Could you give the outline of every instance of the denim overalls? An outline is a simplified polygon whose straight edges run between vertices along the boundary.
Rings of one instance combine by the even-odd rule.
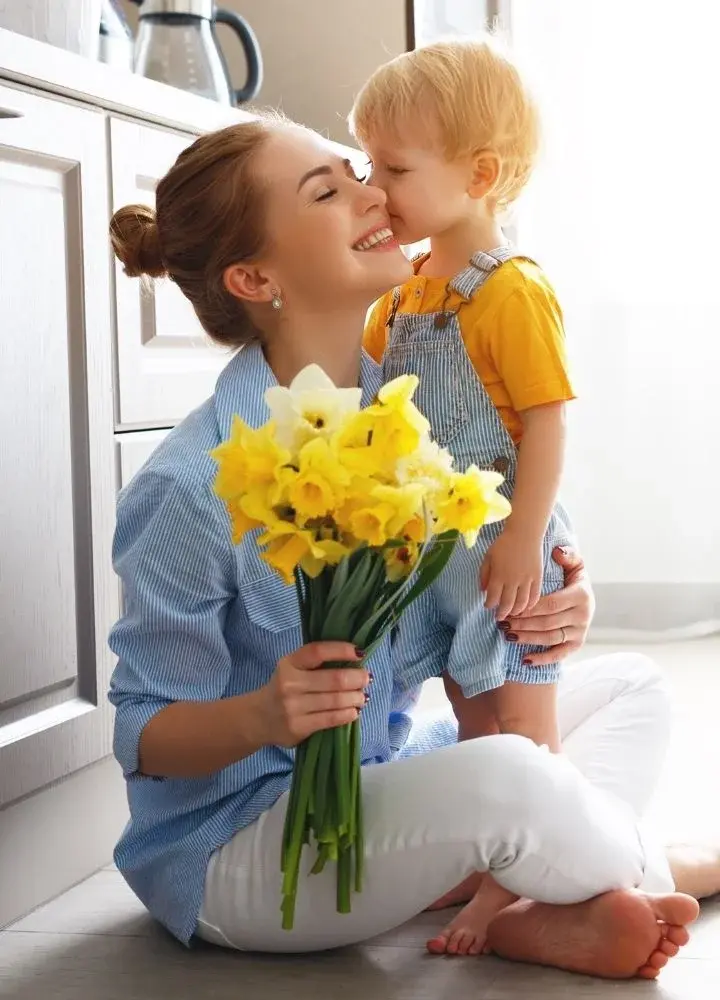
[[[452,454],[459,470],[472,464],[500,472],[506,478],[500,492],[512,499],[517,467],[517,449],[465,350],[460,328],[463,306],[471,301],[498,266],[517,255],[506,247],[488,253],[476,252],[467,267],[449,282],[444,312],[429,314],[407,314],[398,312],[400,289],[395,290],[383,363],[384,381],[412,372],[421,380],[414,400],[430,422],[434,439]],[[552,683],[558,680],[559,664],[540,667],[523,666],[523,657],[537,648],[507,642],[498,628],[494,611],[483,608],[479,580],[480,568],[489,546],[503,529],[502,522],[484,527],[474,548],[468,551],[460,540],[448,566],[433,587],[441,619],[455,630],[447,670],[469,697],[501,686],[506,680],[532,684]],[[556,504],[543,544],[543,594],[562,588],[564,572],[550,557],[553,547],[571,543],[571,527],[565,511]],[[418,683],[427,678],[408,676],[407,683]]]

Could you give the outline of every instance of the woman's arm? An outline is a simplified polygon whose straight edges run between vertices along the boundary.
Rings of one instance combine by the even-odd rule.
[[[326,642],[310,644],[281,660],[270,682],[253,693],[207,702],[177,702],[166,707],[151,718],[141,733],[139,748],[139,770],[143,775],[180,778],[202,777],[218,771],[251,755],[266,745],[294,746],[316,731],[349,723],[355,720],[367,700],[363,690],[370,682],[366,670],[329,669],[317,670],[326,662],[358,661],[358,652],[348,643]]]
[[[110,699],[116,708],[114,752],[127,778],[141,775],[191,778],[210,774],[254,753],[264,745],[294,745],[314,731],[353,720],[365,701],[362,689],[369,681],[365,670],[315,670],[326,660],[357,660],[353,647],[344,643],[307,646],[280,661],[272,675],[254,693],[228,697],[234,663],[225,638],[225,621],[237,596],[236,565],[225,514],[196,461],[187,463],[193,480],[183,481],[148,470],[137,476],[119,502],[114,547],[114,565],[125,587],[125,614],[111,631],[110,644],[119,661],[111,681]]]

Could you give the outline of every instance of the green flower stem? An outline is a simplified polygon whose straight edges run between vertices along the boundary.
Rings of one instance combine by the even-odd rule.
[[[307,813],[320,745],[319,734],[313,734],[308,741],[307,751],[300,777],[296,805],[291,819],[292,828],[286,862],[282,888],[283,896],[283,929],[291,930],[293,926],[301,853],[304,841]]]

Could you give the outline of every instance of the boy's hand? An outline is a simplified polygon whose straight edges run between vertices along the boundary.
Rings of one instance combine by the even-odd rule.
[[[488,550],[481,569],[480,584],[485,596],[485,607],[496,610],[496,618],[501,621],[512,615],[518,616],[535,605],[540,597],[543,565],[542,556],[542,542],[530,539],[508,525]]]

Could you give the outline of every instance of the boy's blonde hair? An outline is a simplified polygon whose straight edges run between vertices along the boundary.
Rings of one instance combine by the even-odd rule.
[[[479,39],[438,42],[401,55],[376,70],[358,94],[349,118],[350,130],[361,144],[369,144],[378,132],[388,130],[398,136],[425,126],[427,111],[431,113],[447,160],[485,150],[493,151],[501,161],[498,179],[491,193],[492,200],[500,210],[513,202],[525,186],[533,169],[539,146],[539,118],[537,108],[516,67],[502,49],[497,38],[487,35]]]

